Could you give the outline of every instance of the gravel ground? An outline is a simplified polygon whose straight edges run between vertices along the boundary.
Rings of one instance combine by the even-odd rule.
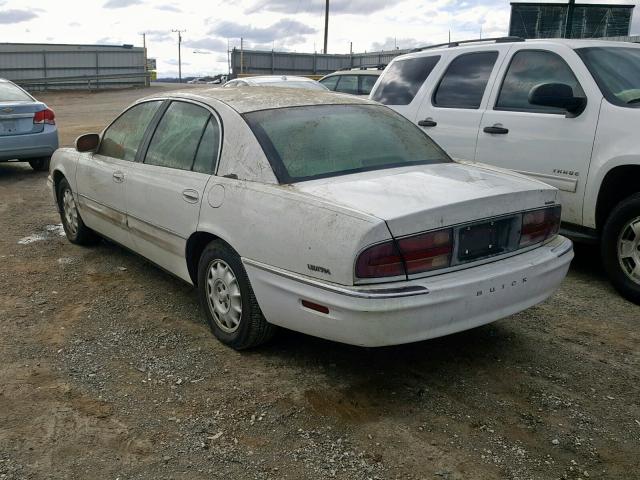
[[[567,280],[551,299],[529,310],[484,327],[444,338],[391,348],[360,349],[283,331],[269,346],[241,354],[220,345],[204,325],[194,290],[134,255],[106,241],[90,249],[72,245],[60,234],[59,219],[45,184],[46,174],[32,172],[28,165],[0,163],[0,479],[198,479],[202,478],[275,479],[287,478],[392,479],[640,479],[640,332],[640,308],[621,299],[606,282],[593,249],[579,248]],[[122,92],[46,94],[40,97],[57,112],[62,143],[69,144],[78,133],[100,130],[122,107],[151,90],[131,90]]]

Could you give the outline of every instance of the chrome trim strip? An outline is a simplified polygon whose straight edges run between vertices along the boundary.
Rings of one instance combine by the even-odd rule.
[[[102,204],[82,194],[78,194],[79,206],[88,210],[95,215],[108,222],[116,226],[126,229],[127,227],[126,215],[112,208]]]
[[[341,295],[359,298],[372,299],[385,299],[400,298],[428,294],[429,290],[425,287],[421,286],[416,286],[379,288],[375,289],[369,288],[347,287],[328,283],[313,279],[275,267],[270,266],[260,262],[242,257],[243,263],[279,276]]]

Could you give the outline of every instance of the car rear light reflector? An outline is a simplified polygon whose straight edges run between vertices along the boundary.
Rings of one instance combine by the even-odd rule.
[[[453,249],[452,234],[452,229],[437,231],[400,239],[398,242],[399,248],[406,265],[406,270],[408,275],[419,273],[449,266],[451,262],[451,254]]]
[[[387,242],[373,246],[367,249],[360,254],[356,262],[356,276],[360,278],[372,278],[402,276],[406,275],[404,262],[397,248],[395,241],[392,240]]]
[[[536,244],[555,236],[558,232],[560,227],[561,209],[559,205],[554,207],[542,209],[524,213],[523,216],[521,234],[519,246],[521,248]]]
[[[312,302],[305,300],[301,300],[301,304],[306,308],[325,314],[329,314],[329,308],[325,306]]]
[[[34,124],[46,124],[55,125],[55,115],[52,109],[47,109],[39,111],[34,114],[33,121]]]

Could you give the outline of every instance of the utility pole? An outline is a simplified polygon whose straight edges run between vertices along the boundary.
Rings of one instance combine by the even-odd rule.
[[[149,87],[150,85],[150,80],[148,68],[148,61],[146,43],[146,32],[142,32],[144,33],[141,33],[143,40],[144,63],[145,81],[145,86]]]
[[[565,27],[564,38],[571,38],[572,32],[573,20],[574,14],[575,0],[569,0],[568,5],[566,21]]]
[[[181,34],[187,30],[172,29],[172,32],[177,33],[178,33],[178,47],[179,77],[179,83],[182,83],[181,62],[181,48],[182,38]]]
[[[324,41],[324,52],[325,56],[327,53],[328,37],[328,33],[329,11],[329,0],[326,0],[325,17]]]
[[[243,74],[243,37],[241,37],[240,50],[240,74]]]

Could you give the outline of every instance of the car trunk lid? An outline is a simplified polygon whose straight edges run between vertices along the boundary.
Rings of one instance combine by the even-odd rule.
[[[557,192],[555,188],[523,176],[479,164],[455,162],[373,171],[294,184],[294,188],[303,193],[315,196],[347,208],[372,215],[385,221],[395,238],[437,229],[506,215],[555,203]]]
[[[35,113],[46,109],[45,104],[38,102],[4,102],[0,101],[0,136],[6,136],[26,134],[37,133],[41,132],[44,128],[44,124],[34,124],[33,118]]]

